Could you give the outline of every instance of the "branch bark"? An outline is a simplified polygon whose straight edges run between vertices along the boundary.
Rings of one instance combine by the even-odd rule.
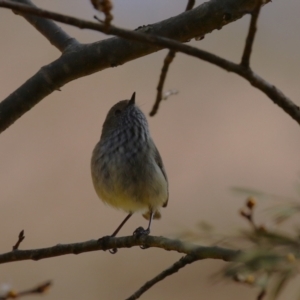
[[[17,11],[22,16],[33,26],[55,47],[62,52],[69,46],[79,44],[79,43],[76,39],[71,37],[52,21],[47,19],[24,13]],[[29,0],[14,0],[12,1],[30,6],[34,8],[38,8]]]
[[[194,9],[158,23],[146,26],[133,31],[126,30],[110,26],[109,30],[102,24],[86,21],[21,4],[6,0],[0,0],[0,7],[10,8],[19,13],[24,13],[52,19],[81,28],[87,28],[119,36],[123,38],[110,38],[100,42],[84,45],[73,43],[65,49],[61,57],[55,61],[43,67],[14,92],[0,103],[0,132],[2,132],[49,94],[73,80],[108,68],[117,66],[157,51],[165,47],[194,56],[215,64],[229,71],[236,72],[237,65],[206,52],[177,42],[184,42],[198,36],[202,36],[238,19],[254,9],[256,0],[212,0],[199,6]],[[296,112],[292,102],[285,105],[287,112],[300,121],[300,112]],[[280,99],[285,103],[285,99]]]
[[[99,240],[92,240],[80,243],[66,244],[59,244],[55,246],[46,248],[26,250],[16,250],[1,254],[0,255],[0,264],[11,262],[27,260],[32,260],[36,261],[42,259],[60,256],[70,254],[77,254],[94,251],[103,250],[105,251],[110,249],[119,248],[130,248],[136,246],[142,246],[146,248],[154,247],[164,249],[170,251],[175,251],[182,253],[193,255],[197,260],[210,258],[215,259],[220,259],[226,261],[232,261],[240,251],[218,247],[205,247],[194,244],[166,238],[153,236],[143,236],[137,239],[135,236],[119,237],[111,237],[107,236]]]

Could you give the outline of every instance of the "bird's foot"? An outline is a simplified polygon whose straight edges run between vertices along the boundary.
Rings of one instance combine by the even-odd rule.
[[[150,230],[149,229],[145,229],[142,227],[138,227],[133,233],[134,236],[138,238],[143,237],[141,236],[146,236],[150,234]],[[149,247],[148,246],[142,245],[140,247],[141,249],[145,249]]]
[[[150,234],[150,230],[149,229],[145,229],[142,227],[138,227],[133,233],[133,235],[137,237],[138,238],[140,238],[142,236],[148,235]]]

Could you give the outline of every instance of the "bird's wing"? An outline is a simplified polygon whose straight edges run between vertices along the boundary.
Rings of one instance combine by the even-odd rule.
[[[164,204],[163,203],[163,207],[166,207],[168,203],[169,194],[168,187],[168,181],[166,172],[163,164],[162,159],[159,152],[156,147],[154,143],[153,142],[154,148],[154,155],[155,161],[159,167],[163,174],[165,178],[167,185],[167,198]]]

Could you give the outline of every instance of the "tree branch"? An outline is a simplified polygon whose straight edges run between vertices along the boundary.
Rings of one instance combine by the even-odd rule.
[[[251,53],[256,31],[257,30],[256,26],[260,10],[262,4],[262,0],[257,0],[256,6],[251,15],[251,20],[247,37],[245,45],[244,50],[242,57],[241,64],[242,65],[247,68],[249,68],[250,63],[250,59]]]
[[[0,254],[0,264],[11,262],[26,260],[32,260],[36,261],[42,259],[59,256],[70,254],[77,254],[94,251],[103,250],[105,251],[110,249],[119,248],[130,248],[136,246],[143,246],[147,248],[153,247],[160,248],[170,251],[176,251],[180,253],[191,254],[198,259],[204,259],[208,258],[219,259],[226,261],[232,261],[239,252],[240,251],[217,247],[206,247],[180,241],[181,240],[174,240],[162,237],[148,236],[143,236],[137,239],[135,236],[129,236],[125,237],[121,237],[117,238],[113,237],[105,237],[99,240],[92,240],[84,242],[71,244],[59,244],[55,246],[46,248],[27,250],[16,250],[2,254]]]
[[[113,20],[113,16],[111,12],[113,7],[113,6],[110,0],[91,0],[91,2],[95,9],[99,11],[104,13],[105,17],[105,21],[101,21],[106,27],[107,29],[110,25],[112,20]]]
[[[164,47],[196,57],[216,65],[230,72],[234,72],[249,81],[252,85],[265,93],[273,102],[279,106],[300,125],[300,109],[277,88],[260,77],[251,70],[205,51],[179,43],[171,39],[154,35],[158,33],[183,41],[191,35],[197,36],[204,35],[203,31],[209,30],[210,26],[215,25],[222,19],[220,26],[222,26],[246,13],[245,11],[241,12],[241,7],[230,6],[232,14],[228,14],[228,7],[221,5],[228,1],[212,0],[192,10],[164,21],[148,26],[137,31],[131,31],[111,26],[108,30],[101,24],[91,22],[22,5],[17,5],[6,0],[0,0],[0,6],[7,7],[28,12],[82,28],[87,28],[116,35],[131,40],[147,43],[156,46],[151,46],[139,43],[135,43],[121,39],[113,38],[100,42],[69,49],[56,61],[43,68],[18,89],[0,103],[0,133],[4,130],[41,100],[55,90],[72,80],[95,72],[111,66],[115,66],[158,50]],[[208,15],[211,20],[215,14],[216,22],[200,28],[195,28],[194,24],[199,22],[201,14],[202,11],[202,22],[206,20]],[[249,8],[249,1],[242,1],[244,6]],[[110,49],[115,49],[113,57]],[[241,3],[237,0],[230,1]],[[218,14],[213,10],[217,9]]]
[[[4,300],[20,298],[24,296],[41,294],[45,294],[46,291],[48,291],[52,284],[52,282],[50,281],[48,281],[35,287],[30,289],[17,292],[11,289],[12,290],[8,290],[6,294],[2,296],[1,294],[0,296],[0,300]]]
[[[164,84],[168,71],[169,67],[176,55],[176,51],[172,50],[170,50],[166,56],[164,60],[163,66],[161,70],[159,81],[159,82],[156,89],[157,89],[157,92],[155,102],[150,113],[149,114],[150,116],[154,116],[157,112],[159,108],[160,103],[163,97],[163,88]]]
[[[38,30],[41,34],[47,38],[52,45],[62,52],[69,46],[79,44],[77,40],[71,37],[52,21],[39,17],[34,16],[30,14],[25,14],[18,10],[18,14],[22,15],[26,20]],[[38,8],[29,0],[12,0],[12,1],[23,4],[30,6],[34,8]]]
[[[170,267],[162,272],[146,283],[132,295],[128,298],[125,300],[135,300],[137,299],[144,293],[153,286],[160,281],[161,281],[167,277],[177,272],[188,264],[194,263],[192,262],[196,261],[200,259],[192,255],[186,255],[179,260]]]
[[[174,59],[176,55],[176,53],[174,50],[170,50],[164,60],[163,67],[162,67],[158,85],[157,88],[157,93],[155,102],[151,111],[149,115],[154,116],[157,112],[159,108],[160,103],[162,99],[163,88],[164,84],[168,71],[170,65]],[[186,7],[185,11],[191,10],[194,6],[195,2],[195,0],[189,0]]]
[[[107,68],[123,64],[134,59],[150,54],[165,47],[204,59],[209,55],[208,61],[212,61],[213,55],[195,48],[175,42],[171,38],[182,42],[198,36],[203,36],[208,33],[240,18],[247,13],[253,11],[255,0],[246,0],[241,2],[237,0],[211,0],[191,10],[161,22],[143,27],[134,32],[110,26],[108,33],[120,36],[123,38],[110,38],[103,41],[86,45],[78,45],[68,48],[59,59],[44,67],[4,100],[0,103],[0,132],[2,132],[45,97],[72,80],[100,71]],[[0,0],[0,6],[12,9],[21,13],[28,13],[55,20],[82,28],[87,28],[104,32],[106,27],[102,24],[82,20],[43,10],[6,0]],[[222,66],[226,61],[221,59]],[[158,37],[157,34],[167,37]],[[288,109],[293,109],[291,104]],[[124,40],[124,38],[132,40],[130,41]]]
[[[24,230],[21,230],[21,231],[18,236],[18,240],[14,246],[12,248],[13,251],[18,250],[19,247],[22,241],[25,239]]]

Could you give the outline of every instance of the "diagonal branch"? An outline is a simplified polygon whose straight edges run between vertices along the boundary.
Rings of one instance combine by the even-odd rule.
[[[241,5],[245,5],[244,9],[249,9],[249,4],[246,0],[241,3],[239,0],[240,6],[230,6],[231,14],[228,13],[228,7],[224,7],[221,0],[211,0],[194,9],[164,21],[148,26],[137,31],[131,31],[111,26],[107,32],[128,39],[148,44],[134,43],[123,39],[113,38],[100,42],[88,45],[82,45],[74,50],[70,49],[56,61],[44,67],[17,90],[0,103],[0,133],[4,130],[46,96],[70,81],[110,67],[118,65],[158,50],[164,47],[196,57],[216,65],[228,71],[233,72],[241,76],[267,95],[270,99],[300,124],[300,109],[277,88],[256,74],[251,70],[210,53],[175,41],[170,38],[174,38],[183,41],[191,35],[198,36],[205,36],[205,31],[209,31],[210,26],[216,26],[221,15],[221,26],[243,16],[247,11],[241,11]],[[26,6],[21,7],[10,1],[0,0],[0,6],[21,10],[82,28],[88,28],[105,33],[104,25]],[[202,27],[207,18],[211,19],[215,14],[215,9],[219,10],[214,23],[209,23]],[[154,34],[159,33],[171,37],[167,38]],[[112,57],[111,49],[115,49]],[[223,20],[226,12],[226,21]],[[199,27],[195,26],[200,21]],[[141,32],[149,32],[147,35]]]
[[[164,280],[166,277],[171,275],[177,272],[188,264],[190,264],[200,259],[192,255],[187,255],[183,257],[180,260],[173,264],[173,265],[162,272],[149,281],[147,282],[132,295],[128,298],[125,300],[135,300],[137,299],[144,293],[153,286],[160,281]]]
[[[174,39],[183,42],[198,36],[203,36],[208,33],[240,18],[254,9],[255,0],[247,0],[240,2],[240,0],[211,0],[189,11],[161,22],[143,27],[135,31],[126,30],[110,26],[108,33],[122,37],[123,38],[110,38],[100,42],[72,47],[68,47],[60,58],[48,65],[43,67],[34,75],[4,100],[0,103],[0,133],[7,128],[44,98],[70,81],[102,70],[110,67],[114,67],[157,51],[165,47],[178,51],[191,55],[197,49],[171,40]],[[47,11],[6,0],[0,0],[0,6],[12,9],[21,13],[33,14],[82,28],[87,28],[103,32],[105,31],[105,25]],[[159,34],[169,38],[155,36]],[[204,52],[198,49],[198,54]],[[131,39],[129,41],[123,39]],[[133,42],[138,41],[143,43]]]
[[[52,45],[62,52],[69,46],[78,44],[78,41],[74,38],[71,37],[52,21],[39,17],[34,16],[29,14],[25,14],[19,11],[18,10],[18,14],[22,15],[26,20],[38,30],[41,34],[47,38]],[[37,8],[30,0],[11,0],[17,3],[19,3],[27,5],[32,7]]]
[[[17,292],[11,289],[12,290],[8,290],[6,294],[4,295],[3,296],[1,292],[0,299],[0,300],[4,300],[20,298],[24,296],[41,294],[45,294],[49,289],[51,287],[52,283],[51,281],[48,281],[35,287],[30,289]]]
[[[18,293],[16,293],[16,297],[14,298],[31,295],[43,294],[47,291],[48,291],[52,284],[52,282],[50,281],[48,281],[35,287],[27,290],[21,291]]]
[[[258,0],[255,2],[257,2],[255,7],[251,15],[251,19],[249,28],[248,32],[248,36],[247,36],[243,54],[242,56],[241,65],[247,68],[249,68],[250,63],[250,59],[251,53],[256,31],[257,30],[256,26],[259,14],[262,4],[262,0]]]
[[[99,240],[92,240],[84,242],[71,244],[59,244],[55,246],[46,248],[26,250],[16,250],[6,253],[0,254],[0,264],[4,263],[27,260],[32,260],[36,261],[42,259],[70,254],[77,254],[94,251],[103,250],[105,251],[110,249],[119,248],[130,248],[136,246],[143,246],[148,248],[152,247],[164,249],[170,251],[176,251],[180,253],[192,254],[199,259],[204,259],[208,258],[219,259],[226,261],[232,261],[239,252],[240,251],[217,247],[205,247],[190,243],[183,242],[179,240],[174,240],[162,237],[148,236],[143,236],[137,239],[135,236],[128,236],[126,237],[106,237]]]

